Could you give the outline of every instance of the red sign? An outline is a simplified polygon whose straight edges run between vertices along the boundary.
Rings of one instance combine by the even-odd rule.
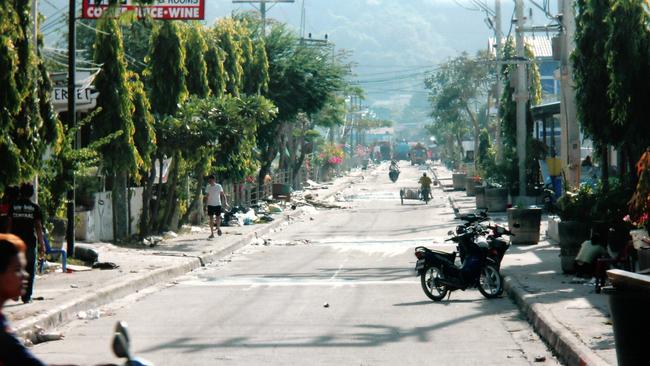
[[[153,0],[152,4],[143,5],[134,0],[117,0],[119,12],[135,11],[138,17],[141,18],[148,15],[155,19],[180,20],[203,20],[205,11],[205,0]],[[82,5],[82,19],[95,19],[100,18],[109,5],[109,0],[83,0]]]

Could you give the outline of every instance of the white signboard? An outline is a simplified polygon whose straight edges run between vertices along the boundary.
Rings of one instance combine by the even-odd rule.
[[[77,111],[86,111],[92,109],[96,106],[96,100],[99,94],[100,93],[95,92],[90,88],[76,88],[76,107]],[[66,87],[54,87],[51,94],[53,106],[57,112],[67,111],[68,95],[68,91]]]

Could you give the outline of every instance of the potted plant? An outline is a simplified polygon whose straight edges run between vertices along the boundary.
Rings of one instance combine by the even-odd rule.
[[[476,186],[475,189],[476,209],[487,209],[487,205],[486,201],[485,192],[486,187],[482,185],[480,186]]]
[[[589,238],[591,219],[591,211],[595,200],[591,186],[583,185],[576,191],[567,191],[559,198],[556,204],[556,210],[561,220],[558,226],[560,245],[561,266],[564,273],[571,273],[575,272],[574,261],[582,243]]]
[[[481,180],[480,176],[476,175],[471,175],[473,176],[467,176],[465,186],[466,194],[469,198],[476,195],[476,187],[481,185]]]
[[[485,187],[485,204],[489,212],[502,212],[506,211],[508,204],[508,189],[502,186],[495,183],[493,183]]]
[[[535,244],[539,242],[540,232],[540,228],[542,209],[538,207],[529,206],[527,207],[521,204],[518,204],[514,207],[507,209],[509,230],[515,234],[511,239],[511,244]]]
[[[456,190],[465,190],[466,186],[466,181],[467,173],[463,172],[454,172],[452,175],[452,179],[453,189]]]

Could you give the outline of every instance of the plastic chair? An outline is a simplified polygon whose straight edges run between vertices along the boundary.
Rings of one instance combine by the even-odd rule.
[[[61,254],[62,269],[63,273],[67,273],[67,254],[65,249],[54,249],[51,247],[49,239],[46,232],[43,232],[43,237],[45,245],[45,254]],[[39,272],[42,273],[43,271],[43,258],[39,262]]]

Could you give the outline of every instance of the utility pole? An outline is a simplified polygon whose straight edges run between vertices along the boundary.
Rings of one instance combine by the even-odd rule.
[[[517,82],[515,98],[516,100],[516,141],[518,160],[519,196],[526,196],[526,140],[527,136],[526,131],[526,105],[528,98],[528,93],[526,69],[526,64],[523,62],[517,62]],[[517,57],[519,61],[525,60],[524,30],[525,22],[524,15],[523,0],[515,0],[517,22],[516,33],[516,45]]]
[[[259,4],[259,11],[261,15],[262,25],[262,36],[265,37],[266,35],[266,27],[267,11],[271,9],[275,5],[278,3],[294,3],[296,0],[232,0],[234,4],[240,3]],[[267,3],[272,5],[267,10]]]
[[[561,13],[561,21],[562,25],[560,34],[561,44],[560,72],[561,78],[560,82],[561,86],[560,120],[561,124],[561,156],[563,163],[567,168],[566,173],[567,184],[571,187],[575,187],[579,184],[580,174],[580,136],[575,103],[575,88],[572,76],[572,66],[569,57],[575,47],[574,41],[575,25],[575,15],[571,0],[558,0],[558,9]]]
[[[67,88],[68,106],[67,110],[68,114],[68,128],[74,128],[76,125],[76,84],[75,76],[76,50],[76,31],[75,27],[76,17],[75,0],[69,0],[69,18],[68,41],[68,83]],[[73,165],[64,168],[71,169],[72,187],[67,193],[67,229],[66,236],[68,257],[74,255],[75,237],[75,222],[74,218],[75,204],[75,174]],[[76,136],[72,148],[76,149]]]
[[[32,34],[32,38],[34,49],[34,54],[38,56],[38,0],[32,0],[32,12],[31,12],[33,23]],[[33,178],[34,194],[33,201],[38,204],[39,180],[38,174]]]
[[[500,61],[502,46],[501,10],[501,0],[495,0],[495,21],[494,23],[496,43],[496,75],[495,98],[495,104],[497,111],[496,137],[495,141],[496,145],[496,159],[498,163],[502,162],[503,156],[503,148],[501,132],[500,110],[501,84],[501,66],[499,62]]]

